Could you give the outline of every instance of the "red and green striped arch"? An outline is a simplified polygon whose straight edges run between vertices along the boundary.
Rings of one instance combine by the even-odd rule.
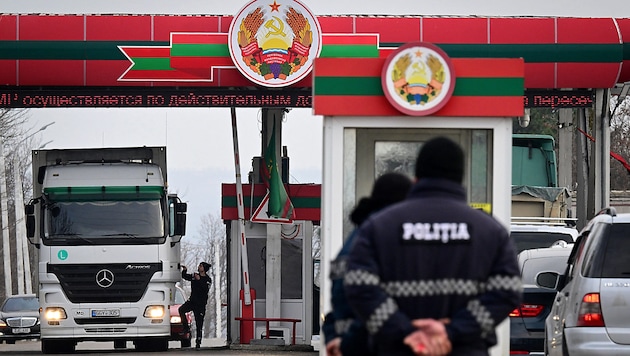
[[[222,87],[252,85],[232,64],[228,53],[227,32],[233,17],[220,15],[60,15],[0,14],[0,84],[4,86],[141,86],[186,84]],[[323,32],[321,58],[383,58],[402,44],[419,41],[432,43],[443,49],[452,58],[523,58],[525,62],[525,88],[609,88],[630,79],[630,18],[497,17],[373,16],[344,15],[340,16],[317,16]],[[294,86],[310,87],[313,79],[309,76]]]

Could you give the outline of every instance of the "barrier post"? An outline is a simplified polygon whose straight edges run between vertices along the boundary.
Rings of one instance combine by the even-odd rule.
[[[254,303],[256,296],[255,289],[250,289],[250,295],[251,299],[249,304],[247,304],[245,296],[245,292],[242,288],[239,293],[239,297],[241,304],[241,317],[246,318],[254,318]],[[240,321],[240,344],[249,344],[250,340],[254,338],[254,321]]]

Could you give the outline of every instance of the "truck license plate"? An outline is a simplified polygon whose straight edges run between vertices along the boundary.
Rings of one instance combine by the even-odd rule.
[[[120,315],[120,310],[118,309],[104,309],[100,310],[91,310],[91,316],[94,317],[119,317]]]
[[[24,334],[32,332],[30,328],[13,328],[12,331],[13,334]]]

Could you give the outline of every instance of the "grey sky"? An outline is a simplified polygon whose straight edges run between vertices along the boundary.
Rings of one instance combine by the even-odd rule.
[[[628,17],[630,12],[630,2],[617,0],[586,1],[582,0],[530,0],[526,1],[504,0],[458,0],[436,1],[382,0],[302,0],[303,3],[317,15],[338,14],[389,14],[406,15],[410,14],[425,15],[472,15],[487,16],[514,15],[602,17]],[[229,0],[110,0],[106,1],[38,0],[1,0],[0,5],[0,12],[9,13],[130,13],[154,14],[161,13],[184,14],[233,14],[250,1]]]
[[[52,121],[56,123],[39,134],[42,142],[52,141],[46,148],[105,147],[167,145],[170,189],[179,193],[182,198],[189,203],[189,236],[197,236],[201,215],[220,213],[220,183],[235,181],[230,109],[135,109],[31,109],[31,125],[36,128]],[[531,0],[527,1],[497,0],[474,1],[470,0],[424,1],[390,0],[302,0],[316,15],[345,14],[420,15],[539,16],[618,17],[630,17],[630,1],[610,0],[589,1],[579,0]],[[85,13],[120,14],[235,14],[250,1],[229,0],[119,0],[97,1],[45,0],[0,0],[0,13],[62,13],[81,14]],[[289,148],[291,183],[321,183],[322,135],[321,128],[322,118],[313,116],[310,109],[293,109],[288,113],[283,128],[283,144]],[[258,109],[237,109],[242,178],[246,181],[252,157],[260,155],[260,115]]]

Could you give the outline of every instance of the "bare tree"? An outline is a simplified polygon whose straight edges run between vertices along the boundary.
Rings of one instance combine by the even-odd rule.
[[[0,211],[2,218],[0,222],[2,242],[1,247],[2,255],[5,261],[2,270],[2,278],[5,282],[5,287],[0,292],[3,297],[12,294],[18,283],[16,279],[8,277],[15,275],[19,271],[16,262],[17,247],[22,253],[22,246],[16,246],[16,232],[15,209],[24,203],[16,199],[15,189],[16,185],[15,174],[19,172],[20,162],[24,162],[21,147],[18,143],[23,143],[26,130],[24,128],[28,118],[26,110],[0,108],[0,156],[0,201]]]
[[[610,106],[612,111],[610,128],[611,130],[610,145],[611,152],[621,156],[627,163],[630,156],[630,98],[626,97],[617,107],[618,99],[618,95],[611,98]],[[630,189],[630,170],[616,159],[611,158],[610,169],[610,180],[611,190],[621,190],[625,191]]]
[[[209,297],[204,322],[204,336],[209,337],[222,338],[226,336],[227,324],[227,257],[226,228],[222,220],[218,217],[209,213],[202,217],[201,226],[199,232],[199,237],[188,238],[183,240],[182,247],[182,264],[189,266],[196,266],[203,261],[210,263],[213,267],[209,273],[213,282],[209,293]],[[187,282],[182,285],[190,294],[190,283]]]

